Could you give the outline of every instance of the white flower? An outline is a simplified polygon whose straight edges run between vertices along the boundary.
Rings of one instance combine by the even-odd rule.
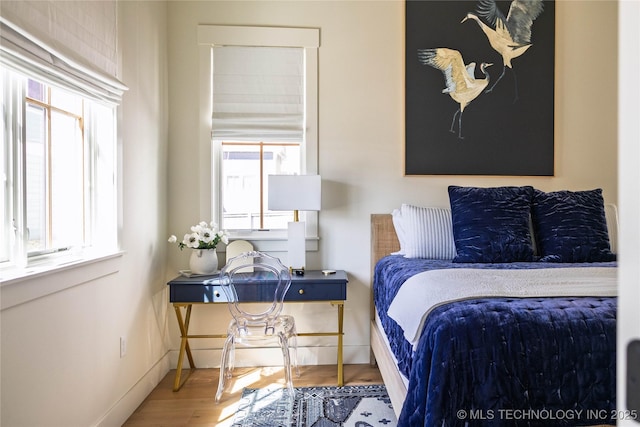
[[[209,223],[201,221],[197,224],[190,227],[191,233],[185,234],[183,240],[177,244],[181,250],[186,247],[196,249],[216,249],[217,245],[221,242],[228,244],[228,238],[225,231],[219,230],[217,224],[212,221]],[[172,235],[168,238],[168,242],[173,243],[177,242],[176,236]]]
[[[213,231],[207,228],[205,228],[201,230],[200,235],[200,240],[201,240],[206,243],[209,243],[214,240],[214,239],[216,235]]]
[[[199,237],[198,233],[193,233],[189,234],[184,235],[183,243],[188,247],[193,248],[198,248],[199,244]]]

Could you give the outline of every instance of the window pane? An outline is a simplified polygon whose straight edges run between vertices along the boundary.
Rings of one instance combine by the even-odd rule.
[[[264,189],[263,209],[265,213],[264,218],[264,227],[270,229],[287,229],[287,223],[293,220],[293,211],[269,211],[267,202],[268,200],[268,175],[289,175],[300,174],[300,147],[297,145],[289,145],[285,146],[265,146],[264,177],[263,175]]]
[[[71,94],[62,90],[51,87],[51,105],[57,108],[71,113],[78,116],[82,115],[82,98],[76,95]]]
[[[47,102],[46,95],[45,85],[39,82],[29,79],[28,82],[28,97],[42,102]]]
[[[90,193],[90,199],[85,201],[85,206],[90,206],[88,216],[93,227],[86,226],[84,236],[86,245],[108,247],[117,247],[117,223],[116,162],[116,152],[114,144],[116,137],[116,123],[115,110],[111,107],[90,103],[85,103],[85,114],[90,113],[85,125],[89,127],[89,132],[85,132],[85,150],[92,153],[85,175],[92,177],[93,185]]]
[[[29,252],[46,249],[47,234],[46,205],[47,167],[46,112],[44,108],[39,106],[28,104],[26,114],[26,215],[29,240],[27,246]]]
[[[84,229],[84,186],[83,177],[84,157],[80,121],[74,116],[55,110],[48,111],[47,107],[27,103],[26,128],[26,191],[27,196],[26,209],[28,236],[27,251],[32,254],[47,250],[63,248],[82,244]],[[58,91],[59,99],[68,101],[66,106],[73,107],[83,104],[71,101],[77,96],[66,97]],[[39,83],[31,81],[33,88],[38,88]],[[40,85],[45,92],[47,86]]]
[[[78,120],[70,116],[52,111],[51,128],[51,223],[52,248],[58,248],[82,244],[83,238],[83,199],[83,159],[82,140]]]
[[[260,147],[253,145],[224,145],[223,150],[223,228],[228,229],[260,229]]]

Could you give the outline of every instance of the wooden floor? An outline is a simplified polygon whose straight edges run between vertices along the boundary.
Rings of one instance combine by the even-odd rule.
[[[172,390],[176,370],[171,370],[167,375],[145,400],[124,425],[128,427],[141,427],[160,426],[167,427],[190,426],[216,426],[223,427],[231,425],[243,388],[260,388],[275,384],[283,385],[283,375],[282,368],[235,368],[234,377],[228,388],[228,392],[224,394],[220,402],[216,404],[214,398],[216,393],[219,369],[196,369],[177,393]],[[320,366],[300,366],[300,378],[294,377],[294,386],[299,387],[322,386],[336,386],[337,370],[336,365],[324,365]],[[382,384],[382,379],[377,367],[372,367],[367,363],[357,365],[345,365],[344,370],[345,385]]]

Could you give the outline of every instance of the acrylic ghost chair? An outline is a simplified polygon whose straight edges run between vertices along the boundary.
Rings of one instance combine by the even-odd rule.
[[[280,345],[283,354],[285,379],[290,399],[294,396],[291,369],[293,364],[297,375],[299,375],[297,363],[297,337],[294,318],[288,315],[281,315],[284,298],[291,284],[291,273],[278,259],[267,254],[256,251],[243,253],[227,261],[220,274],[220,283],[228,302],[228,307],[233,318],[229,325],[222,353],[218,387],[215,399],[219,401],[225,388],[226,382],[231,379],[234,367],[235,349],[236,344],[248,346],[262,346],[275,341]],[[272,301],[266,310],[256,313],[245,311],[246,307],[255,308],[257,304],[244,304],[243,301]],[[252,289],[249,294],[245,289]]]

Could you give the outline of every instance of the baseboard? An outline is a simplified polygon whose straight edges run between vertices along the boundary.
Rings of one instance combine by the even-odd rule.
[[[236,348],[235,366],[242,367],[271,366],[278,366],[282,364],[282,354],[279,348]],[[300,366],[311,365],[329,365],[337,363],[337,349],[334,345],[325,347],[299,347],[297,360]],[[220,368],[221,349],[192,349],[192,353],[196,367],[201,368]],[[367,344],[362,346],[343,346],[343,364],[369,364],[370,348]],[[170,350],[169,355],[171,369],[176,369],[178,356],[178,350]],[[182,367],[187,368],[188,364],[186,357]]]
[[[170,354],[166,353],[150,370],[125,393],[104,416],[101,420],[96,423],[95,427],[121,427],[125,422],[144,400],[166,375],[172,367],[175,368],[175,362],[171,366],[170,359]]]

